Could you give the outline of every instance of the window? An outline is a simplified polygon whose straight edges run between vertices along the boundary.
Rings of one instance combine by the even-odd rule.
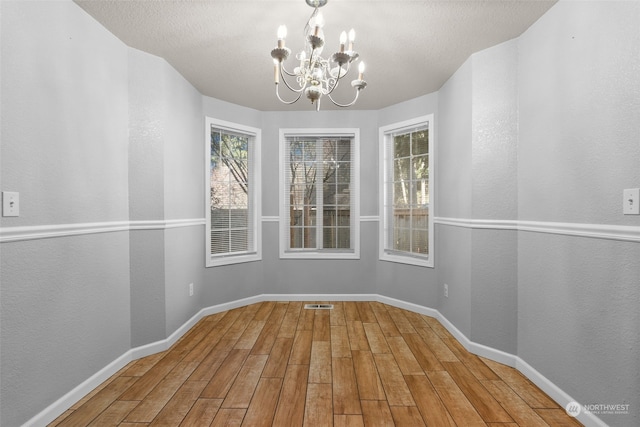
[[[260,216],[260,194],[259,165],[261,132],[257,129],[207,118],[206,123],[207,168],[206,199],[206,224],[207,266],[222,265],[261,259],[260,230],[258,223]]]
[[[359,129],[322,130],[308,129],[282,129],[280,133],[281,180],[280,219],[280,254],[282,258],[359,258],[359,207],[358,203],[359,187],[358,183],[359,169]]]
[[[433,267],[433,185],[433,116],[431,115],[380,128],[381,205],[380,210],[382,217],[380,223],[380,259],[390,261]]]

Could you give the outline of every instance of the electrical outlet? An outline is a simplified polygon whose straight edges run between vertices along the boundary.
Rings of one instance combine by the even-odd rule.
[[[625,189],[623,192],[623,215],[640,215],[640,188],[634,189]]]
[[[448,284],[444,284],[444,296],[448,298]]]
[[[191,283],[189,285],[189,296],[193,296],[194,294],[194,285],[195,284]]]

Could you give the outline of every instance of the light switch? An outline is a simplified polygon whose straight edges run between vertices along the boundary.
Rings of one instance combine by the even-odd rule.
[[[3,206],[3,211],[2,215],[5,217],[15,217],[19,216],[19,192],[2,192]]]
[[[623,214],[628,215],[640,215],[640,187],[635,189],[625,189],[623,192]]]

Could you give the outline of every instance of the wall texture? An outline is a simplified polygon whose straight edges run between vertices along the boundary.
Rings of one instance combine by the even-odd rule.
[[[2,227],[100,223],[113,225],[128,220],[128,84],[126,47],[73,3],[49,2],[1,2],[2,60],[1,102],[2,126],[2,190],[19,191],[21,198],[20,218],[1,218]],[[1,347],[0,424],[4,426],[20,425],[128,350],[131,345],[130,310],[129,241],[126,230],[77,236],[31,240],[2,244],[0,279],[0,319]]]
[[[471,59],[472,69],[472,138],[471,142],[472,164],[472,220],[514,221],[517,217],[518,187],[517,183],[518,113],[517,73],[518,53],[517,40],[507,42],[474,54]],[[471,289],[470,304],[471,328],[469,338],[473,341],[513,354],[517,354],[517,236],[515,230],[499,230],[473,229],[471,239]]]
[[[129,160],[129,220],[134,221],[162,221],[165,215],[164,206],[164,171],[165,158],[164,153],[167,113],[163,95],[164,83],[164,73],[157,71],[163,69],[163,59],[132,49],[128,49]],[[130,230],[131,318],[132,346],[136,347],[165,338],[166,310],[164,287],[165,282],[164,237],[163,229]]]
[[[472,210],[472,152],[471,148],[472,134],[472,62],[469,58],[456,72],[439,91],[439,118],[435,121],[438,126],[436,204],[436,217],[463,219],[471,218]],[[436,224],[436,268],[439,293],[441,297],[438,309],[466,336],[470,335],[471,261],[471,230],[465,228]],[[447,284],[449,297],[444,297],[443,288]]]
[[[203,269],[205,245],[202,219],[204,215],[204,159],[202,97],[196,89],[192,86],[166,62],[162,61],[163,84],[161,88],[165,110],[164,122],[165,140],[163,153],[164,217],[169,227],[164,230],[165,306],[166,318],[165,333],[168,337],[203,307],[201,297],[203,282]],[[182,227],[171,227],[172,222],[186,221],[192,225]],[[194,283],[194,296],[189,297],[189,283]]]
[[[559,2],[518,40],[519,58],[518,72],[519,112],[518,183],[519,219],[538,222],[583,223],[608,227],[619,225],[640,227],[640,216],[622,216],[622,189],[638,187],[640,183],[640,30],[640,2]],[[630,414],[601,414],[601,419],[613,426],[640,425],[640,315],[640,244],[615,240],[520,232],[518,238],[518,355],[582,404],[630,404]]]

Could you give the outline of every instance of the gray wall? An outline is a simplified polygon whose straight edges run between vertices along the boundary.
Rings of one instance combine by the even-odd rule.
[[[155,71],[162,68],[164,61],[157,57],[132,49],[128,49],[129,93],[129,220],[134,221],[164,220],[164,157],[166,110],[162,89],[164,85],[163,73]],[[130,241],[131,310],[132,347],[139,346],[165,338],[165,328],[166,318],[164,286],[165,282],[164,255],[165,240],[163,230],[132,230],[129,237]]]
[[[132,348],[164,339],[202,308],[204,245],[203,228],[204,192],[202,132],[202,96],[162,59],[128,48],[72,2],[5,2],[0,2],[2,35],[2,189],[21,192],[20,218],[2,218],[2,227],[79,225],[91,231],[82,234],[1,244],[1,358],[0,425],[19,426]],[[173,228],[176,220],[195,219],[194,225]],[[196,296],[188,297],[188,283],[195,283]],[[94,232],[102,227],[111,232]]]
[[[640,402],[639,318],[640,248],[639,243],[516,230],[524,224],[572,223],[639,226],[638,217],[621,216],[621,189],[640,185],[640,80],[636,77],[640,59],[640,5],[632,2],[560,2],[519,38],[473,55],[438,92],[377,111],[261,112],[202,96],[163,60],[126,47],[72,2],[4,2],[0,3],[2,46],[2,113],[1,190],[21,192],[21,217],[0,219],[2,227],[105,223],[112,232],[3,243],[0,276],[1,425],[20,425],[131,348],[165,339],[200,309],[265,293],[300,294],[337,293],[382,295],[437,309],[471,341],[517,355],[581,403],[630,403],[632,415],[601,416],[612,425],[638,425]],[[358,127],[361,133],[361,228],[361,260],[280,260],[278,256],[278,129],[290,127]],[[437,160],[435,269],[378,261],[378,127],[434,112],[436,120]],[[205,115],[262,129],[263,261],[204,269],[204,188],[202,132]],[[195,283],[195,297],[188,297],[188,283]],[[173,227],[180,220],[192,220],[189,226]],[[443,297],[442,284],[449,284],[449,298]],[[117,232],[120,221],[129,225]]]
[[[472,62],[469,58],[456,72],[439,91],[439,105],[437,159],[436,217],[470,219],[472,211]],[[471,280],[471,230],[467,228],[436,224],[436,271],[440,298],[438,308],[444,316],[448,319],[466,336],[470,335],[471,320],[470,316]],[[445,298],[442,289],[447,283],[449,297]]]
[[[204,163],[202,97],[199,92],[163,60],[163,99],[166,110],[165,123],[164,166],[163,170],[164,184],[164,217],[166,221],[201,219],[204,215],[204,181],[203,167]],[[205,246],[204,225],[174,228],[170,225],[164,231],[166,321],[165,332],[168,337],[202,308],[203,267]],[[194,297],[189,296],[188,287],[190,283],[194,283]]]
[[[471,58],[472,74],[472,138],[471,142],[472,164],[472,180],[471,219],[478,220],[512,221],[517,219],[518,188],[517,183],[518,112],[517,73],[518,48],[516,39],[475,54]],[[497,230],[473,229],[471,235],[471,275],[470,310],[471,325],[469,339],[512,354],[517,354],[517,233],[513,230]]]
[[[2,190],[19,191],[21,197],[20,218],[1,218],[2,227],[31,226],[83,223],[111,223],[128,220],[128,93],[127,48],[73,3],[49,2],[4,2],[0,3],[2,40],[1,88],[2,142],[1,174]],[[128,232],[116,232],[23,241],[2,245],[0,280],[1,379],[0,392],[0,424],[4,426],[20,425],[131,348],[129,249]]]
[[[640,186],[640,2],[559,2],[519,39],[518,90],[519,94],[518,211],[520,220],[580,223],[586,224],[640,226],[640,216],[622,216],[622,189]],[[520,232],[518,236],[518,355],[581,403],[609,403],[630,404],[631,415],[601,415],[602,420],[614,426],[640,426],[640,244],[613,240]]]
[[[204,209],[204,193],[202,131],[202,97],[187,81],[162,59],[133,49],[128,49],[129,82],[129,208],[132,227],[130,234],[132,346],[139,346],[165,338],[181,326],[201,308],[204,250],[204,239],[201,225],[172,228],[176,220],[201,220]],[[194,296],[190,297],[188,291],[190,282],[194,284]]]

